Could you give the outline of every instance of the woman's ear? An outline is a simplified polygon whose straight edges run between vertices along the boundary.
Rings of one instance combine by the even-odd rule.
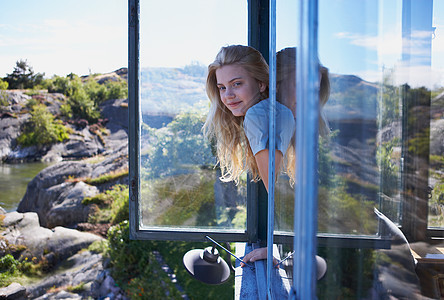
[[[266,89],[266,84],[260,81],[258,81],[259,85],[259,89],[261,93],[265,91]]]

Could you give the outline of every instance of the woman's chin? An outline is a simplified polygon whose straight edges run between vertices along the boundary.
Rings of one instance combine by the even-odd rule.
[[[240,117],[245,116],[245,112],[238,110],[233,110],[235,111],[231,111],[234,116],[236,117]]]

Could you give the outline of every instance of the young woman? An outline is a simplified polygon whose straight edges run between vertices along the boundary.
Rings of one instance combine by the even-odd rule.
[[[238,182],[241,174],[246,171],[252,174],[254,180],[262,179],[268,191],[268,100],[262,102],[268,98],[268,66],[261,54],[252,47],[237,45],[223,47],[219,52],[214,62],[209,65],[206,86],[207,94],[211,102],[210,110],[204,125],[204,133],[211,140],[215,142],[218,161],[222,172],[221,180]],[[295,61],[291,62],[285,59],[279,59],[278,53],[278,67],[280,60],[282,66],[279,72],[284,75],[278,82],[278,95],[282,100],[283,104],[278,104],[276,150],[276,169],[280,169],[281,161],[286,153],[290,153],[286,169],[291,171],[290,178],[294,179],[294,145],[291,141],[294,137],[294,121],[295,94],[286,88],[294,89],[294,71]],[[246,255],[243,261],[253,261],[266,258],[266,248],[260,248]],[[290,72],[284,72],[284,68],[288,63]],[[290,103],[293,98],[294,103]]]
[[[207,94],[211,102],[210,110],[203,128],[206,136],[211,140],[215,142],[218,161],[222,172],[221,180],[239,182],[240,175],[244,172],[250,172],[255,180],[259,180],[259,171],[244,130],[243,125],[244,116],[250,107],[263,100],[268,98],[268,66],[262,55],[258,51],[251,47],[239,45],[232,45],[221,48],[214,62],[209,65],[206,86]]]

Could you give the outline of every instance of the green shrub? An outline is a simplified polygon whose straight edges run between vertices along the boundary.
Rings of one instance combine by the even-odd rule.
[[[117,179],[128,175],[128,169],[124,169],[117,171],[104,174],[96,178],[88,178],[83,181],[86,183],[92,185],[98,185],[106,183]]]
[[[160,267],[152,253],[156,242],[133,240],[129,240],[129,228],[128,221],[121,222],[121,224],[111,227],[108,233],[108,239],[110,244],[109,253],[112,266],[112,274],[118,283],[127,293],[133,299],[161,299],[165,298],[168,292],[170,299],[181,299],[180,294]]]
[[[17,266],[19,263],[18,261],[14,259],[14,257],[10,254],[8,254],[0,258],[0,272],[8,272],[12,274],[16,272],[17,270]]]
[[[127,98],[128,96],[128,87],[126,82],[124,81],[119,81],[115,82],[111,81],[106,83],[107,93],[106,98],[107,100],[112,99],[120,99]]]
[[[65,95],[66,95],[70,94],[71,90],[71,83],[69,78],[65,77],[61,77],[56,75],[52,79],[48,80],[47,85],[48,92],[53,93],[61,93]]]
[[[90,123],[96,123],[100,117],[100,113],[95,103],[91,100],[86,92],[83,88],[78,88],[73,91],[68,100],[68,104],[70,105],[73,116],[83,119],[85,119]]]
[[[99,253],[104,254],[106,255],[109,247],[109,243],[108,240],[99,240],[94,242],[88,246],[88,251],[95,253]]]
[[[31,118],[25,125],[24,130],[20,136],[17,139],[18,144],[25,147],[35,145],[47,145],[63,141],[69,138],[68,129],[58,120],[54,121],[54,116],[46,110],[46,106],[41,104],[32,105]]]
[[[0,90],[7,90],[8,86],[9,86],[8,82],[1,79],[0,80]]]
[[[7,101],[7,96],[6,92],[5,92],[2,90],[0,90],[0,106],[8,106],[9,104],[8,99]]]
[[[60,108],[61,115],[66,117],[67,118],[72,118],[72,110],[70,105],[66,103],[67,104],[62,104]]]
[[[96,210],[89,218],[90,223],[109,223],[116,224],[129,219],[129,190],[127,186],[118,184],[112,187],[111,189],[92,197],[87,197],[83,199],[82,204],[87,205],[94,204],[98,206]]]
[[[103,102],[107,99],[107,88],[103,85],[101,85],[91,78],[87,80],[88,81],[84,84],[84,88],[90,99],[97,105]]]

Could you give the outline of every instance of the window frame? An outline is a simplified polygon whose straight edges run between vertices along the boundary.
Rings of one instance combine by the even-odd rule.
[[[205,236],[209,235],[221,241],[256,242],[264,244],[267,238],[267,194],[262,182],[255,183],[247,182],[247,222],[245,231],[241,230],[188,228],[171,227],[165,228],[158,227],[154,228],[140,228],[139,204],[140,198],[140,147],[141,125],[140,95],[139,84],[140,77],[139,54],[139,36],[140,0],[128,0],[128,79],[129,121],[129,171],[129,187],[130,235],[131,239],[154,240],[171,240],[206,241]],[[247,0],[248,14],[248,44],[261,52],[266,60],[269,61],[269,16],[270,10],[269,1],[263,0]],[[390,240],[383,232],[376,235],[361,235],[316,233],[318,246],[325,247],[386,248],[390,247]],[[274,232],[274,243],[293,244],[293,232]],[[426,228],[427,237],[444,237],[444,230],[433,228]],[[408,228],[403,223],[403,229]]]

